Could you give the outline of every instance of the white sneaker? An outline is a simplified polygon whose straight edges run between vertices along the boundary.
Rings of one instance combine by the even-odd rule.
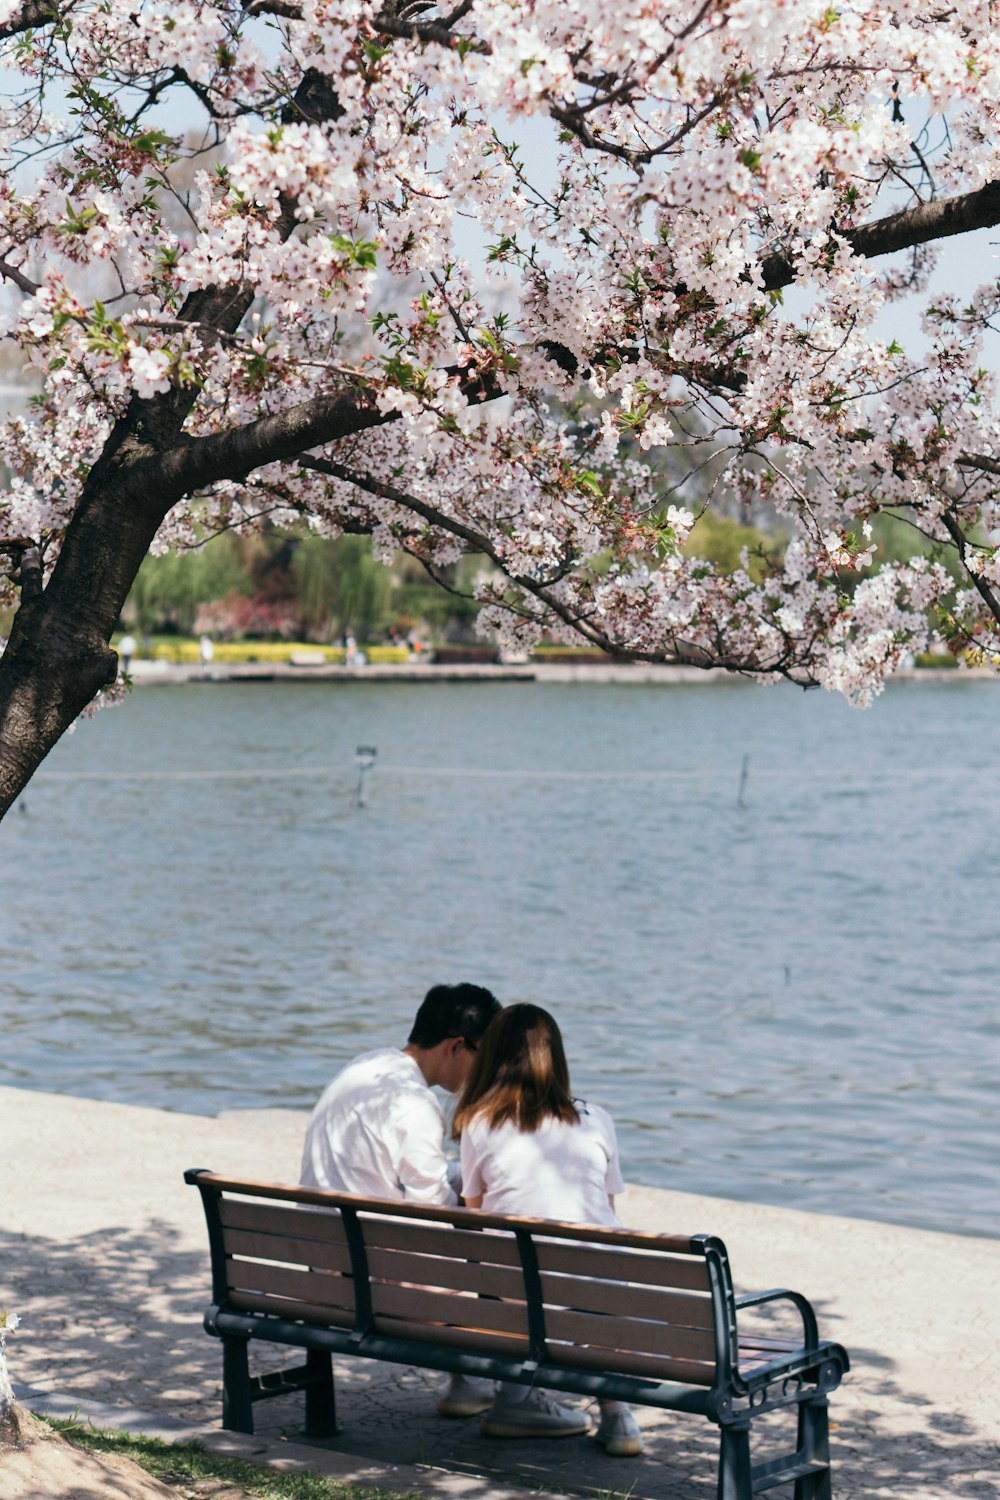
[[[512,1402],[498,1394],[480,1425],[482,1434],[493,1437],[559,1437],[583,1434],[589,1430],[590,1423],[586,1414],[561,1406],[555,1402],[546,1390],[530,1390],[524,1401]]]
[[[637,1456],[643,1453],[643,1444],[641,1434],[635,1418],[631,1411],[627,1409],[610,1413],[602,1413],[599,1425],[594,1439],[602,1444],[610,1456]]]
[[[494,1382],[467,1377],[459,1373],[451,1374],[448,1387],[437,1402],[437,1410],[440,1416],[455,1418],[470,1417],[488,1411],[493,1404],[496,1388]]]

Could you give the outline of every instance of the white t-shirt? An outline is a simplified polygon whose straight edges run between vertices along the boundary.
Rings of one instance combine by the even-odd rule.
[[[317,1103],[307,1128],[301,1171],[302,1185],[383,1198],[452,1206],[459,1201],[444,1151],[445,1115],[414,1058],[398,1049],[388,1048],[367,1053],[353,1060],[332,1080]]]
[[[460,1137],[462,1176],[466,1197],[483,1196],[483,1211],[615,1227],[621,1224],[608,1201],[609,1195],[624,1191],[613,1121],[602,1107],[575,1100],[581,1118],[575,1125],[549,1117],[534,1132],[523,1131],[510,1121],[492,1130],[482,1119],[472,1118]]]

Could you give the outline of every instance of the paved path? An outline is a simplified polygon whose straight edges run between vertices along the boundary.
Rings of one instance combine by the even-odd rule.
[[[526,1491],[631,1495],[637,1500],[712,1500],[715,1438],[707,1421],[640,1411],[648,1452],[641,1460],[612,1460],[584,1438],[526,1444],[483,1440],[475,1422],[445,1422],[433,1412],[438,1377],[366,1362],[337,1364],[341,1437],[321,1448],[296,1443],[302,1416],[299,1396],[258,1406],[260,1437],[240,1440],[219,1433],[220,1346],[201,1332],[200,1317],[209,1297],[206,1237],[197,1193],[181,1182],[185,1167],[200,1166],[278,1180],[295,1180],[304,1116],[289,1111],[231,1112],[214,1119],[0,1088],[0,1301],[24,1320],[7,1347],[14,1384],[36,1410],[76,1410],[103,1425],[131,1425],[146,1431],[211,1434],[212,1444],[354,1479],[451,1497],[523,1496]],[[1000,1496],[1000,1241],[955,1236],[634,1187],[620,1203],[623,1220],[642,1229],[716,1233],[726,1239],[741,1290],[784,1284],[807,1293],[818,1308],[822,1332],[848,1346],[855,1368],[833,1400],[835,1491],[838,1500],[938,1500]]]

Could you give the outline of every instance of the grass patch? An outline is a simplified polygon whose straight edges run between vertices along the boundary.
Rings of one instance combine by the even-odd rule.
[[[112,1454],[130,1459],[160,1481],[189,1493],[201,1487],[210,1494],[222,1484],[239,1490],[254,1500],[349,1500],[419,1500],[413,1493],[349,1485],[309,1472],[279,1472],[247,1460],[212,1454],[195,1440],[173,1444],[154,1438],[112,1429],[101,1430],[70,1419],[49,1417],[43,1420],[75,1445],[97,1454]]]

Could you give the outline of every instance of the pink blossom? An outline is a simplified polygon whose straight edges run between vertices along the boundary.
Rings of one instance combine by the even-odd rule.
[[[59,33],[37,27],[7,57],[15,87],[0,114],[0,145],[12,169],[0,187],[0,229],[8,278],[2,314],[5,339],[41,389],[37,406],[4,426],[6,524],[41,541],[50,571],[94,464],[136,399],[183,411],[182,447],[328,402],[364,418],[294,452],[276,449],[184,496],[165,515],[156,546],[189,545],[205,526],[251,526],[259,513],[335,536],[345,525],[369,531],[382,556],[402,546],[436,569],[473,542],[487,560],[478,586],[484,627],[521,646],[545,631],[654,659],[715,662],[817,682],[863,704],[929,632],[933,611],[954,621],[954,644],[1000,649],[996,616],[982,590],[1000,589],[993,530],[1000,530],[997,394],[983,339],[1000,318],[997,276],[944,296],[927,292],[932,250],[885,256],[857,235],[896,211],[994,182],[1000,118],[1000,48],[985,0],[931,14],[913,1],[831,7],[822,0],[642,0],[614,12],[589,0],[479,0],[447,36],[426,16],[394,27],[373,0],[306,0],[277,25],[231,0],[73,7]],[[727,575],[692,554],[694,518],[711,505],[730,515],[761,506],[785,539],[783,558],[765,571],[752,556]],[[922,297],[927,353],[919,359],[879,327],[903,295]],[[870,525],[883,511],[913,523],[913,561],[884,560]],[[918,554],[929,542],[948,549],[963,582]],[[914,149],[927,110],[940,150]],[[12,573],[0,581],[0,604],[17,597]],[[0,22],[16,23],[18,3],[0,0]],[[71,113],[49,111],[73,81]]]

